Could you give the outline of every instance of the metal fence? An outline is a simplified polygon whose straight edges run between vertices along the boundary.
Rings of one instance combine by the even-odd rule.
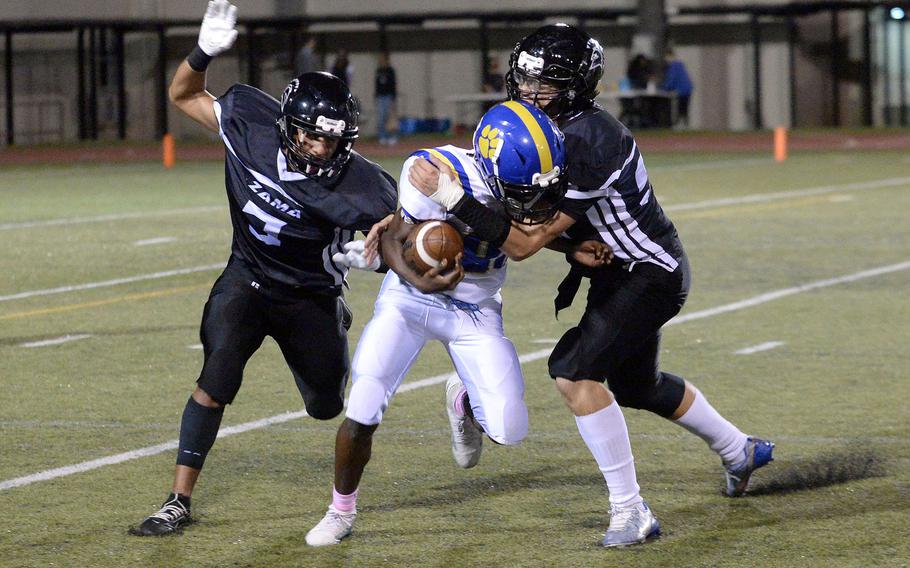
[[[861,125],[908,125],[907,52],[906,33],[910,2],[856,1],[826,1],[736,6],[683,6],[668,15],[668,40],[678,45],[696,45],[704,41],[736,44],[748,52],[752,83],[742,94],[752,128],[765,128],[769,68],[776,69],[771,85],[788,82],[787,118],[792,126],[814,125],[843,126],[852,109],[845,109],[845,89],[858,92]],[[199,20],[89,20],[0,22],[4,43],[3,138],[7,145],[82,140],[160,137],[171,129],[166,93],[170,70],[192,48]],[[235,48],[235,79],[257,86],[267,79],[263,59],[273,60],[284,78],[305,33],[316,33],[325,51],[344,46],[356,53],[401,52],[471,52],[474,58],[472,84],[480,85],[492,53],[505,53],[523,33],[557,16],[568,17],[602,38],[605,46],[627,51],[636,25],[635,9],[564,10],[555,8],[551,11],[515,11],[480,15],[473,13],[433,13],[410,16],[240,19],[241,36]],[[800,105],[807,62],[821,70],[822,92],[814,92],[811,104]],[[786,63],[764,61],[765,47],[771,43],[785,47]],[[152,120],[155,128],[131,135],[131,122]],[[46,38],[45,47],[16,47],[36,37]],[[348,24],[359,24],[362,29],[344,30]],[[826,111],[818,115],[816,99]],[[849,26],[859,21],[858,33]],[[25,73],[32,67],[45,70]]]

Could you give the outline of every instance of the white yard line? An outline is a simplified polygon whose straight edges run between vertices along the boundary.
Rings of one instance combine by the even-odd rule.
[[[785,343],[781,341],[770,341],[735,351],[734,354],[741,355],[748,355],[773,349],[784,345]]]
[[[187,274],[215,270],[224,268],[225,263],[214,264],[133,276],[103,281],[49,289],[28,291],[10,295],[0,296],[0,302],[61,293],[107,287],[123,284]]]
[[[207,213],[220,211],[228,209],[226,205],[206,206],[141,212],[110,214],[104,215],[81,217],[63,218],[13,223],[6,223],[0,224],[0,230],[6,230],[67,225],[101,222],[118,221],[122,220],[185,214]]]
[[[135,241],[132,244],[136,246],[144,246],[162,244],[173,242],[178,239],[175,237],[160,237],[156,238],[153,238]]]
[[[774,291],[736,302],[675,317],[665,325],[678,324],[740,310],[789,296],[813,290],[881,275],[910,269],[910,260],[900,263],[867,270],[835,278],[827,279],[789,288]]]
[[[28,342],[20,344],[20,347],[33,348],[58,345],[91,337],[91,334],[79,334],[77,335],[66,335],[61,337],[33,342]]]
[[[691,313],[673,319],[667,325],[683,323],[744,309],[799,293],[904,270],[910,269],[910,261],[863,271],[839,277],[814,282],[799,286],[771,292],[741,301]],[[0,491],[83,472],[143,457],[154,455],[177,448],[177,439],[165,443],[41,472],[0,482]],[[301,418],[307,415],[305,411],[286,413],[221,429],[218,435],[219,438]],[[405,392],[445,382],[454,372],[409,382],[401,386],[398,392]],[[549,355],[551,349],[542,349],[521,355],[519,359],[522,364],[541,359]]]
[[[741,197],[716,199],[664,206],[665,211],[682,211],[754,203],[760,203],[785,199],[848,191],[858,191],[910,185],[910,177],[899,177],[844,184],[821,186],[796,190],[778,192],[755,194]]]

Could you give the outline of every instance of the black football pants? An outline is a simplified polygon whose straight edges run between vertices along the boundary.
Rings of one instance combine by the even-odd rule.
[[[258,278],[241,262],[233,258],[213,287],[205,307],[200,331],[205,360],[197,385],[222,405],[231,403],[239,390],[245,365],[267,335],[273,337],[278,344],[290,369],[310,415],[318,419],[329,419],[338,415],[343,407],[343,395],[350,367],[346,331],[343,325],[344,304],[340,297],[313,293],[296,293],[293,298]]]

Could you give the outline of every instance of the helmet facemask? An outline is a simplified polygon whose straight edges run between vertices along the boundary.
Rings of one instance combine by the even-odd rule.
[[[529,225],[535,225],[547,222],[556,214],[565,196],[567,187],[567,177],[565,171],[556,166],[551,172],[534,174],[531,184],[521,184],[506,181],[494,173],[487,175],[487,184],[494,188],[495,192],[509,217],[520,224]]]
[[[506,83],[508,96],[512,100],[519,100],[527,102],[542,110],[551,118],[556,120],[571,111],[576,105],[577,91],[573,86],[573,80],[549,80],[532,76],[520,70],[513,68],[506,73]]]
[[[357,130],[346,131],[344,121],[329,119],[323,116],[318,117],[315,124],[285,114],[278,120],[278,124],[285,156],[289,169],[308,176],[331,180],[341,173],[350,156],[354,141],[358,137]],[[320,157],[307,150],[306,139],[316,137],[334,141],[335,146],[329,157]]]

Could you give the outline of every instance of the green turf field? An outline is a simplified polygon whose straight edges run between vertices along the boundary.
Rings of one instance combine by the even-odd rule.
[[[596,547],[608,521],[604,482],[546,373],[546,350],[579,316],[581,302],[554,320],[551,297],[566,268],[559,254],[546,252],[512,267],[504,294],[506,327],[525,363],[531,434],[515,448],[487,446],[480,466],[459,471],[451,459],[442,383],[399,392],[379,430],[360,495],[355,535],[336,548],[310,549],[302,537],[321,518],[330,499],[333,439],[340,417],[324,423],[301,417],[218,440],[194,495],[195,523],[178,536],[151,540],[127,536],[127,529],[157,509],[170,487],[174,450],[41,480],[40,473],[175,441],[182,409],[202,362],[197,329],[208,290],[228,256],[230,234],[221,163],[182,164],[169,172],[154,164],[9,168],[0,170],[0,362],[0,566],[649,566],[910,566],[907,531],[910,526],[910,358],[910,160],[905,153],[798,153],[781,166],[761,156],[653,155],[647,161],[658,196],[683,236],[695,274],[684,316],[664,330],[663,367],[692,381],[732,422],[777,442],[776,461],[755,476],[754,495],[734,501],[721,496],[720,463],[701,441],[657,416],[625,410],[643,494],[664,526],[665,536],[655,543],[620,551]],[[301,410],[302,404],[276,345],[268,340],[247,366],[244,388],[225,416],[223,428]],[[369,314],[381,277],[356,271],[348,297],[357,317],[350,338],[352,349]],[[442,350],[434,345],[423,353],[407,381],[437,376],[452,369]],[[771,341],[782,345],[750,354],[734,352]],[[401,160],[383,164],[396,174]]]

